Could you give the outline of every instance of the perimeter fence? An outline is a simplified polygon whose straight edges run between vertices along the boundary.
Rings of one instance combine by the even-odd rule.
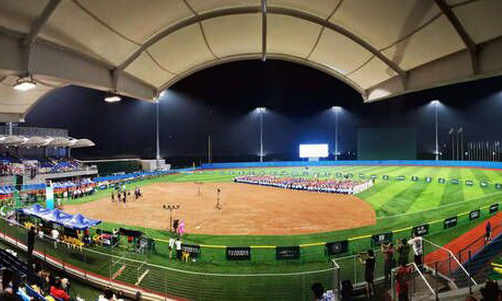
[[[117,287],[133,294],[137,289],[150,294],[150,299],[168,299],[173,296],[196,300],[259,299],[311,300],[310,286],[315,282],[321,282],[326,289],[332,289],[338,294],[342,280],[349,280],[354,284],[364,283],[364,267],[358,254],[337,257],[331,261],[325,261],[321,264],[313,265],[299,265],[291,261],[268,268],[247,262],[228,262],[230,269],[224,270],[221,266],[210,264],[183,263],[169,259],[167,253],[161,252],[155,256],[162,257],[167,266],[151,263],[149,254],[136,254],[126,247],[107,248],[100,246],[74,248],[60,242],[55,244],[50,237],[35,240],[35,254],[43,261],[88,280],[95,279],[99,285]],[[468,283],[470,277],[454,254],[431,242],[426,241],[425,252],[444,251],[438,258],[437,263],[429,263],[438,273],[443,273],[442,267],[449,266],[449,272],[443,277],[457,283]],[[26,250],[27,229],[12,221],[0,219],[0,239],[22,250]],[[384,261],[382,253],[376,250],[376,262],[375,279],[384,279]],[[291,272],[276,273],[272,270],[291,270]],[[312,270],[300,271],[307,267],[317,267]],[[243,271],[234,274],[230,271]],[[221,273],[210,272],[215,270]]]

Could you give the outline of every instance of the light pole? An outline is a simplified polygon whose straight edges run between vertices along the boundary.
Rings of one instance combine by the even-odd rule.
[[[438,161],[439,159],[438,133],[438,107],[440,102],[437,100],[433,100],[432,103],[434,105],[435,115],[435,160]]]
[[[156,104],[156,159],[158,160],[162,159],[160,157],[160,142],[159,123],[159,112],[160,98],[158,98]]]
[[[332,109],[334,113],[335,119],[335,151],[334,153],[335,157],[335,161],[337,161],[338,155],[339,154],[338,149],[338,123],[339,113],[341,112],[342,108],[339,106],[333,106]]]
[[[259,114],[260,120],[260,151],[259,155],[260,159],[260,162],[263,162],[263,156],[264,158],[263,149],[263,115],[265,112],[265,107],[258,107],[257,109]]]

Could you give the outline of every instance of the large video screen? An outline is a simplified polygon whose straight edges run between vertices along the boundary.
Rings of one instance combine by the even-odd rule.
[[[328,148],[328,144],[300,144],[299,153],[300,151],[300,158],[323,158],[328,157],[329,153]]]

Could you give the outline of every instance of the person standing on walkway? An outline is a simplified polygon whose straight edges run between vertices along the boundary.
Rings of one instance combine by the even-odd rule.
[[[394,266],[395,259],[394,258],[395,249],[392,243],[387,243],[389,244],[382,244],[381,246],[381,250],[384,256],[384,270],[385,282],[389,284],[392,269]]]
[[[423,240],[421,236],[420,236],[415,233],[413,233],[413,238],[408,241],[408,244],[412,246],[413,251],[414,255],[414,261],[417,266],[420,270],[422,270],[423,264],[423,259],[422,261],[423,253]]]
[[[486,225],[485,232],[485,243],[490,242],[492,238],[492,229],[490,221],[488,221]]]

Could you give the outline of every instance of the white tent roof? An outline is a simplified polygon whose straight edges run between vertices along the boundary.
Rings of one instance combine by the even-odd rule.
[[[90,147],[95,146],[95,143],[88,139],[79,139],[63,137],[42,137],[38,136],[28,137],[16,135],[5,135],[0,137],[0,146],[6,146],[29,147],[39,147],[43,146],[52,147],[62,147],[77,148]]]
[[[45,145],[47,140],[46,138],[37,136],[34,136],[26,139],[20,146],[25,147],[35,147]]]
[[[0,140],[0,145],[7,146],[15,146],[19,145],[23,143],[27,140],[27,138],[23,136],[19,136],[13,135],[12,136],[8,136],[2,137],[4,138]]]
[[[22,116],[39,97],[57,87],[71,83],[106,90],[112,90],[141,99],[151,99],[160,91],[196,71],[215,65],[237,60],[276,58],[314,67],[341,79],[359,91],[365,100],[371,101],[435,86],[502,74],[502,17],[502,1],[498,0],[234,0],[63,0],[1,0],[0,5],[0,111],[2,120]],[[16,74],[31,72],[40,84],[35,91],[21,95],[8,91]]]
[[[91,147],[95,146],[95,143],[88,139],[73,139],[72,138],[71,143],[68,147],[72,148],[76,148]]]

